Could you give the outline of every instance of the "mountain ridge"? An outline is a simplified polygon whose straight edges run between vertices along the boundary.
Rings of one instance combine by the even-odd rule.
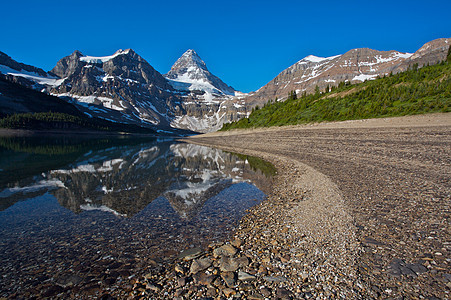
[[[209,71],[206,64],[193,49],[189,49],[176,61],[167,74],[162,75],[132,49],[120,50],[111,55],[102,57],[88,56],[77,50],[59,60],[51,71],[46,72],[41,69],[16,62],[4,53],[0,53],[0,72],[6,79],[59,97],[73,104],[86,115],[99,117],[110,121],[166,130],[173,128],[187,129],[199,132],[207,132],[219,129],[225,123],[238,120],[249,115],[252,109],[274,99],[286,99],[288,94],[294,91],[298,94],[315,92],[316,88],[323,91],[344,82],[356,83],[377,78],[388,74],[401,72],[416,64],[420,66],[437,63],[445,58],[451,39],[444,38],[431,41],[425,44],[413,54],[396,51],[380,51],[367,48],[352,49],[343,54],[329,57],[307,56],[281,72],[268,83],[256,91],[246,94],[238,92]]]
[[[411,66],[417,63],[420,67],[425,65],[438,63],[446,58],[447,50],[451,42],[451,38],[441,38],[426,43],[414,53],[405,53],[394,50],[386,51],[382,51],[365,48],[360,48],[352,49],[343,54],[325,58],[318,57],[310,55],[302,59],[281,72],[274,78],[265,85],[255,92],[249,93],[249,96],[244,99],[249,106],[264,105],[267,101],[277,99],[286,99],[291,91],[296,91],[298,94],[315,92],[316,85],[322,92],[326,87],[337,86],[341,82],[346,82],[355,83],[373,79],[392,73],[398,73],[406,70]],[[307,59],[311,57],[316,59]]]

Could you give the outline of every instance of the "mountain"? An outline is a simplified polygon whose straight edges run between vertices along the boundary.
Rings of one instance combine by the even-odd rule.
[[[84,56],[79,50],[60,60],[51,72],[64,80],[62,84],[50,88],[50,93],[63,97],[76,104],[87,114],[122,123],[131,123],[146,127],[169,128],[169,124],[176,106],[178,98],[164,77],[140,56],[131,49],[119,50],[112,55],[103,57]]]
[[[245,95],[236,91],[210,72],[205,63],[194,50],[188,50],[176,62],[169,72],[164,77],[146,61],[131,49],[117,51],[113,55],[100,57],[88,56],[76,50],[70,55],[61,59],[51,71],[47,72],[37,68],[17,62],[5,54],[0,55],[0,71],[7,80],[59,97],[74,105],[87,116],[100,118],[113,122],[135,125],[173,132],[175,128],[203,132],[212,131],[221,128],[224,122],[237,120],[247,113],[243,105],[236,105],[235,95]]]
[[[236,90],[226,84],[219,78],[211,73],[207,68],[205,63],[194,50],[189,49],[176,61],[169,72],[165,76],[169,81],[169,82],[175,89],[183,91],[190,91],[200,93],[205,101],[208,101],[215,97],[220,97],[226,95],[234,96],[236,91]]]
[[[171,123],[173,127],[188,129],[195,131],[204,132],[215,131],[222,127],[223,123],[237,120],[247,115],[245,107],[236,103],[238,98],[242,98],[245,94],[239,92],[226,84],[219,78],[211,73],[208,69],[205,63],[195,51],[191,49],[185,52],[174,64],[169,72],[165,76],[173,88],[177,90],[181,93],[183,100],[181,104],[184,113],[179,113]]]
[[[435,64],[445,59],[451,40],[445,37],[427,43],[413,54],[396,51],[379,51],[366,48],[354,49],[340,55],[324,58],[311,55],[302,59],[282,72],[267,84],[255,92],[247,94],[238,92],[209,71],[206,64],[194,50],[188,50],[177,60],[167,74],[162,75],[132,49],[120,50],[109,56],[97,57],[85,55],[79,51],[75,51],[70,55],[61,59],[51,71],[47,72],[41,69],[18,62],[0,51],[0,72],[3,78],[40,91],[57,96],[74,105],[87,116],[101,118],[112,122],[137,125],[158,130],[174,132],[178,129],[185,129],[198,132],[208,132],[220,129],[223,124],[247,117],[257,105],[261,106],[276,98],[284,100],[292,90],[298,94],[315,92],[316,88],[321,91],[344,82],[356,83],[374,79],[392,73],[398,73],[416,65],[420,67],[429,64]]]
[[[238,128],[248,128],[293,125],[313,122],[336,121],[390,117],[418,114],[433,113],[446,113],[451,111],[451,50],[449,50],[446,59],[437,64],[424,66],[420,69],[415,65],[406,71],[376,79],[354,84],[341,84],[337,87],[333,86],[329,92],[322,92],[318,90],[314,93],[297,97],[293,92],[285,101],[271,101],[259,109],[255,109],[247,119],[243,119],[232,123],[224,124],[223,130]]]
[[[270,100],[279,99],[286,99],[288,95],[291,91],[296,91],[298,95],[304,92],[309,93],[313,93],[317,87],[322,91],[331,86],[338,86],[340,82],[345,82],[356,83],[374,79],[391,73],[398,73],[406,70],[415,64],[419,64],[420,67],[427,64],[434,64],[445,59],[451,40],[448,38],[443,38],[426,43],[426,44],[413,54],[394,51],[381,51],[364,48],[354,49],[349,51],[344,54],[325,58],[311,55],[304,58],[283,71],[267,84],[255,92],[244,98],[246,105],[251,107],[264,104]]]

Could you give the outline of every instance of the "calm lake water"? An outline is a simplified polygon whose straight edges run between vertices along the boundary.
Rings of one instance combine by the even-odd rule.
[[[60,136],[49,138],[42,137],[24,138],[0,138],[0,297],[52,297],[58,295],[89,295],[97,290],[108,291],[120,288],[132,278],[151,268],[157,269],[177,256],[181,251],[194,247],[206,247],[210,242],[226,240],[247,210],[265,198],[265,189],[269,188],[274,169],[271,165],[253,157],[239,156],[207,147],[147,138],[109,138],[93,139]]]

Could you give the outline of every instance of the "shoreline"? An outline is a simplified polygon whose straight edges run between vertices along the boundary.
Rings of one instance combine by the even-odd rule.
[[[262,278],[269,271],[271,276],[284,278],[278,285],[290,298],[309,296],[356,299],[362,298],[419,297],[449,298],[451,283],[449,272],[450,234],[448,229],[450,183],[451,113],[390,118],[363,120],[210,133],[186,138],[187,142],[260,157],[274,164],[279,171],[273,193],[260,205],[252,209],[242,221],[234,236],[244,244],[239,248],[259,268],[255,275],[258,282],[249,293],[242,291],[238,285],[236,292],[265,297],[257,288],[258,284],[272,286]],[[271,297],[277,297],[278,287],[271,286]],[[263,236],[259,242],[259,233]],[[291,273],[284,270],[296,270]]]
[[[22,137],[45,136],[60,136],[65,135],[69,136],[73,135],[77,135],[89,137],[102,136],[127,137],[147,137],[160,138],[158,137],[181,138],[178,136],[169,136],[147,133],[141,133],[119,132],[106,131],[84,130],[46,130],[40,130],[18,129],[0,128],[0,137]]]

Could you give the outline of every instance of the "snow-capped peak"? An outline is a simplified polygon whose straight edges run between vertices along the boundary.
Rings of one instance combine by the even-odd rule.
[[[213,95],[234,95],[235,90],[227,85],[218,78],[209,72],[205,63],[194,50],[189,49],[176,61],[169,72],[165,76],[173,87],[178,90],[189,91],[202,91],[206,93],[204,96],[205,100],[211,100]]]
[[[120,55],[128,54],[131,50],[132,49],[128,49],[124,50],[120,49],[113,54],[113,55],[101,57],[85,56],[79,58],[80,60],[81,61],[93,64],[100,64],[110,60]]]
[[[195,51],[191,49],[189,49],[177,60],[171,69],[170,73],[175,71],[179,73],[185,69],[190,69],[187,71],[193,71],[193,68],[199,68],[205,71],[209,71],[208,70],[205,63]]]
[[[312,55],[310,55],[306,57],[299,61],[299,63],[307,63],[311,62],[316,63],[322,62],[327,60],[331,60],[336,58],[340,56],[340,55],[333,56],[329,57],[320,57]]]

